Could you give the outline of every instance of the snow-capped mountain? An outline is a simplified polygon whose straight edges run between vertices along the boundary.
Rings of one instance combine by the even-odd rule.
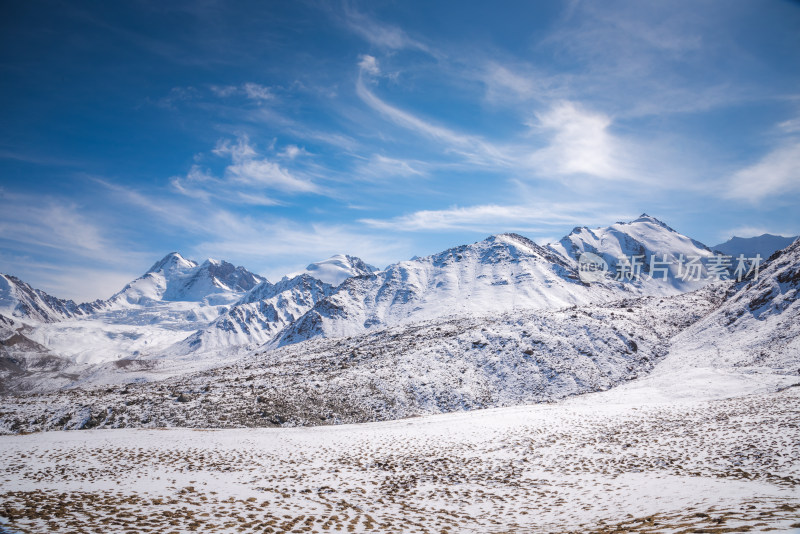
[[[708,283],[708,273],[705,266],[700,266],[698,280],[693,280],[694,276],[681,276],[688,273],[688,269],[681,272],[679,262],[682,256],[685,267],[692,258],[698,258],[701,263],[715,254],[703,244],[676,231],[661,221],[643,213],[640,217],[630,222],[619,222],[607,227],[591,229],[587,227],[577,227],[557,243],[547,246],[572,265],[576,265],[582,253],[587,252],[600,256],[607,264],[612,275],[620,268],[620,259],[638,255],[643,276],[635,284],[640,287],[648,294],[675,294],[696,289]],[[656,268],[651,274],[651,260]]]
[[[473,244],[456,247],[434,255],[398,263],[372,275],[347,279],[331,296],[319,302],[306,314],[286,329],[279,342],[284,345],[317,336],[333,337],[358,334],[371,327],[382,327],[448,315],[501,312],[517,309],[557,308],[609,299],[615,290],[625,294],[623,286],[611,282],[590,287],[579,280],[576,270],[558,255],[519,235],[501,234]]]
[[[292,278],[300,274],[307,274],[330,285],[337,286],[350,277],[369,275],[380,269],[366,263],[358,257],[341,254],[337,254],[328,259],[310,264],[306,267],[304,271],[287,276],[287,278]]]
[[[37,364],[43,353],[61,360],[60,365],[90,365],[126,359],[158,357],[191,334],[206,327],[230,306],[266,279],[224,261],[208,260],[201,264],[187,259],[177,253],[170,253],[151,267],[147,272],[106,301],[78,305],[49,296],[12,277],[2,277],[7,283],[0,286],[0,301],[9,315],[26,319],[30,323],[25,332],[26,339],[43,349],[38,351],[23,350],[25,344],[5,348],[7,353],[18,360],[23,370]]]
[[[179,351],[184,352],[209,351],[237,347],[251,347],[271,341],[278,332],[301,316],[321,300],[333,293],[333,286],[306,274],[302,274],[290,279],[286,278],[274,285],[266,281],[257,286],[207,327],[197,332],[180,344]]]
[[[220,303],[233,301],[239,296],[265,280],[241,267],[236,267],[228,262],[209,259],[201,264],[186,259],[177,252],[173,252],[154,264],[143,276],[132,282],[111,298],[110,302],[117,304],[145,305],[160,301],[178,301]]]
[[[741,254],[748,258],[754,257],[759,254],[765,260],[777,251],[785,248],[792,244],[798,237],[786,237],[769,234],[763,234],[760,236],[748,238],[734,237],[723,243],[710,247],[715,251],[734,257],[738,257]]]
[[[706,247],[653,218],[645,215],[633,221],[596,229],[577,228],[558,243],[544,248],[518,234],[502,234],[425,257],[404,261],[377,272],[357,258],[341,255],[308,267],[336,285],[306,273],[273,284],[241,267],[212,259],[199,264],[176,253],[169,254],[109,300],[84,306],[54,298],[10,276],[0,277],[0,302],[7,319],[18,321],[9,337],[25,342],[4,346],[4,355],[24,363],[29,354],[33,363],[56,357],[63,365],[84,366],[127,360],[216,362],[264,344],[267,349],[299,343],[314,338],[341,338],[431,321],[478,318],[507,314],[590,306],[651,295],[663,297],[704,286],[708,280],[682,284],[675,281],[647,280],[637,284],[605,278],[587,283],[581,280],[577,259],[583,251],[593,252],[608,262],[613,270],[619,256],[642,255],[644,274],[650,269],[647,259],[665,254],[674,261],[678,256],[708,258],[714,254]],[[779,279],[774,297],[794,298]],[[764,272],[776,269],[774,260]],[[68,373],[84,373],[77,366]]]
[[[50,323],[66,319],[86,316],[102,306],[101,302],[78,304],[71,300],[60,299],[52,296],[39,289],[35,289],[20,279],[13,276],[0,274],[0,314],[20,319],[27,319],[39,322]]]

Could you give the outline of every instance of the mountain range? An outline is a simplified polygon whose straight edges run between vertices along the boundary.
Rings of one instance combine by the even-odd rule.
[[[466,332],[483,324],[496,326],[470,342],[482,361],[489,353],[502,360],[528,350],[560,358],[560,365],[540,360],[537,369],[568,367],[587,357],[596,370],[588,375],[573,375],[573,386],[539,386],[547,398],[607,387],[649,369],[664,353],[658,342],[680,335],[684,354],[701,349],[724,330],[759,331],[757,336],[742,335],[742,354],[760,347],[775,362],[792,361],[797,350],[793,325],[771,321],[790,321],[796,312],[790,286],[796,283],[797,242],[764,266],[767,279],[736,282],[709,278],[708,264],[718,253],[645,214],[636,219],[601,228],[578,227],[558,242],[543,247],[518,234],[501,234],[378,270],[353,256],[339,255],[314,264],[275,283],[226,261],[208,260],[198,263],[171,252],[109,299],[83,304],[55,298],[8,274],[0,276],[0,391],[39,390],[117,381],[158,379],[211,368],[258,353],[298,355],[311,341],[351,339],[392,334],[405,347],[409,334],[427,324],[423,354],[447,349],[451,357],[466,358],[461,342],[453,346],[432,334],[444,324],[454,324]],[[666,332],[651,324],[636,326],[654,333],[651,341],[617,333],[630,328],[611,309],[622,301],[663,320],[663,313],[649,299],[660,299],[692,320],[670,318]],[[519,336],[530,328],[508,326],[522,316],[561,340],[525,347]],[[582,276],[581,256],[590,253],[602,259],[608,270],[602,277],[586,281]],[[682,279],[680,260],[692,257],[702,260],[696,281]],[[642,277],[619,277],[622,258],[639,257]],[[530,400],[530,389],[522,386],[506,402]],[[499,382],[470,386],[470,396],[481,387],[498,395]],[[607,317],[600,323],[589,322],[574,330],[584,315]],[[781,244],[760,238],[750,243],[766,255],[768,243]],[[617,355],[625,352],[648,357],[631,360]],[[333,360],[340,357],[333,348],[324,348]],[[386,368],[408,364],[395,358]],[[764,302],[765,309],[749,307],[754,301]],[[368,365],[381,365],[382,358],[372,357]],[[584,349],[576,340],[589,334]],[[720,298],[720,284],[731,294]],[[395,387],[408,381],[395,378]]]
[[[758,255],[765,259],[777,251],[785,248],[792,244],[799,236],[785,237],[765,233],[759,236],[749,238],[733,237],[727,241],[711,247],[714,250],[733,257],[738,257],[741,253],[746,257],[754,257]]]

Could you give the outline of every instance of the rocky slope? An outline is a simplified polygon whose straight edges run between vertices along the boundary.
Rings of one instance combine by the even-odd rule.
[[[225,366],[155,382],[81,388],[55,393],[29,394],[7,399],[0,423],[6,431],[133,426],[192,426],[203,427],[309,425],[396,419],[409,416],[550,401],[584,393],[607,389],[645,374],[666,354],[670,339],[719,304],[725,288],[711,287],[696,293],[669,298],[649,297],[623,300],[610,304],[541,311],[532,310],[478,317],[455,317],[399,326],[348,338],[317,339],[271,351],[254,353]]]
[[[284,328],[292,323],[319,302],[333,292],[333,286],[303,273],[291,279],[283,279],[275,285],[265,282],[256,287],[214,321],[207,327],[197,332],[174,348],[177,353],[187,354],[193,352],[223,351],[235,348],[252,348],[270,341]]]
[[[691,327],[674,341],[674,350],[686,362],[691,362],[695,365],[713,364],[719,366],[760,366],[782,369],[790,373],[800,373],[800,303],[797,296],[800,291],[800,239],[785,249],[776,252],[763,267],[757,277],[732,286],[728,298],[715,312]]]
[[[373,275],[348,279],[329,297],[321,301],[288,328],[280,337],[278,344],[285,345],[320,336],[333,337],[358,334],[370,328],[395,325],[451,315],[501,313],[513,310],[555,308],[613,299],[631,293],[619,284],[608,283],[591,286],[580,281],[576,270],[558,255],[517,234],[501,234],[477,243],[453,248],[432,256],[401,262]]]

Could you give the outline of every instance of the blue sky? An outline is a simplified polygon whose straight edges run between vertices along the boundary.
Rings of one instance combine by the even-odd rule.
[[[350,253],[379,266],[512,230],[542,243],[559,239],[577,225],[599,226],[649,213],[710,246],[735,235],[800,234],[800,5],[786,1],[718,2],[285,2],[22,2],[4,5],[0,25],[0,268],[58,296],[81,300],[108,297],[170,250],[178,250],[190,258],[222,258],[274,279],[336,253]]]

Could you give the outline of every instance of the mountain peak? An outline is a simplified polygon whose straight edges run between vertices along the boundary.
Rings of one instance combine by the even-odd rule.
[[[307,274],[324,282],[331,285],[336,286],[340,284],[346,279],[355,276],[362,276],[371,274],[379,269],[368,264],[358,257],[344,254],[337,254],[327,259],[317,262],[309,264],[304,271],[287,275],[290,279],[301,274]]]
[[[494,244],[499,244],[506,247],[510,247],[523,254],[540,256],[543,257],[552,263],[562,263],[561,259],[553,256],[549,250],[543,247],[526,237],[516,233],[511,232],[492,235],[481,243]]]
[[[636,219],[627,224],[642,223],[651,223],[657,225],[666,229],[673,232],[676,231],[662,221],[645,213],[643,213]]]
[[[498,243],[513,246],[519,248],[524,248],[526,252],[531,252],[538,251],[539,246],[529,239],[519,234],[511,232],[503,233],[492,235],[483,242],[490,243]]]
[[[646,275],[650,274],[649,263],[653,257],[662,258],[664,254],[677,259],[681,254],[685,257],[710,257],[714,254],[703,244],[679,233],[662,221],[643,212],[639,217],[629,222],[618,222],[608,227],[601,227],[590,229],[586,227],[578,227],[558,242],[550,244],[548,248],[569,262],[577,262],[584,253],[591,253],[601,257],[606,263],[611,273],[615,273],[620,262],[625,258],[636,256],[643,260],[642,272]],[[706,282],[702,281],[688,281],[677,276],[677,264],[669,264],[669,271],[671,275],[670,280],[643,280],[651,286],[647,291],[661,291],[667,294],[695,289]],[[644,281],[636,280],[634,285]]]
[[[167,301],[178,301],[220,303],[229,301],[250,290],[266,279],[248,271],[242,267],[237,267],[225,261],[209,259],[200,264],[185,258],[178,252],[171,252],[157,262],[141,277],[131,282],[121,291],[112,297],[111,301],[145,305],[152,302]]]
[[[146,273],[155,273],[177,267],[182,270],[196,267],[197,263],[191,260],[187,260],[179,252],[171,252],[154,264]]]

